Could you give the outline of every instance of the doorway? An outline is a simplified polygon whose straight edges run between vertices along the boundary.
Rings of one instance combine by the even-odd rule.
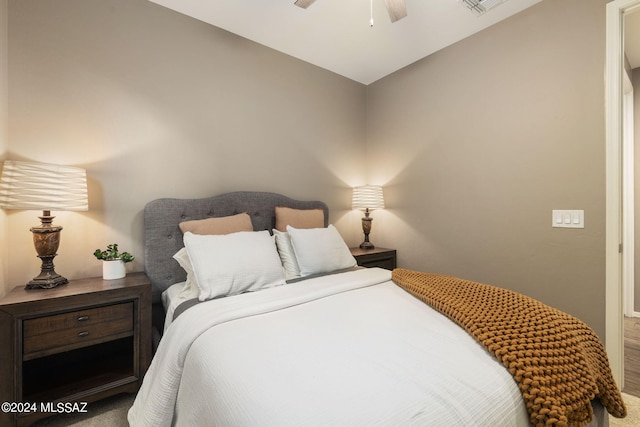
[[[620,387],[624,387],[624,329],[623,322],[624,304],[623,279],[628,279],[629,273],[633,276],[633,270],[630,261],[624,259],[623,242],[627,242],[628,246],[625,250],[632,250],[633,244],[629,242],[629,233],[625,234],[625,227],[634,226],[623,220],[623,216],[629,214],[623,205],[623,163],[625,159],[623,141],[623,77],[625,70],[624,39],[624,22],[625,16],[640,9],[640,0],[615,0],[606,4],[606,86],[605,90],[606,108],[606,288],[605,292],[606,328],[606,347],[609,357],[614,378]]]
[[[623,32],[624,61],[622,76],[622,127],[623,211],[623,301],[624,327],[623,331],[624,349],[624,391],[640,398],[640,327],[640,303],[634,296],[640,297],[639,289],[636,289],[635,271],[640,271],[640,257],[636,259],[634,248],[640,246],[640,240],[636,236],[634,224],[640,224],[640,206],[636,206],[635,200],[640,201],[640,167],[637,163],[640,159],[640,144],[636,147],[635,129],[637,120],[635,115],[636,105],[634,90],[640,80],[640,8],[624,13]]]

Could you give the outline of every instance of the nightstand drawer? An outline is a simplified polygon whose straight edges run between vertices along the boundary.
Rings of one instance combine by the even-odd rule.
[[[384,258],[380,259],[374,259],[367,261],[362,261],[357,264],[361,266],[369,268],[372,267],[378,267],[389,270],[393,270],[396,266],[395,259],[389,258]]]
[[[109,306],[100,307],[25,320],[23,324],[23,353],[26,359],[33,353],[45,351],[52,353],[57,349],[64,350],[66,346],[79,344],[85,341],[92,341],[105,337],[128,332],[133,333],[133,302],[128,302]]]

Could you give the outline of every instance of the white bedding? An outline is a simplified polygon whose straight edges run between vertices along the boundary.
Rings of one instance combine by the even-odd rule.
[[[187,287],[185,282],[180,282],[171,286],[164,291],[161,296],[162,303],[165,311],[164,333],[166,333],[169,326],[173,321],[174,313],[178,306],[184,302],[191,299],[198,298],[198,288],[191,286]]]
[[[529,426],[528,415],[515,381],[503,366],[461,328],[390,282],[390,271],[373,268],[320,277],[293,284],[201,303],[191,308],[176,319],[163,338],[128,417],[131,426],[323,426]]]

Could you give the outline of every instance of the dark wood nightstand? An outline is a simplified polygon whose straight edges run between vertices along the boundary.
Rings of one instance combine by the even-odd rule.
[[[362,249],[358,247],[350,248],[350,250],[356,261],[359,266],[368,267],[379,267],[390,270],[396,268],[396,249],[381,248],[367,249]]]
[[[75,280],[55,288],[26,290],[21,287],[15,288],[0,300],[0,402],[29,403],[29,407],[15,404],[16,411],[0,412],[0,425],[24,426],[54,414],[57,403],[90,402],[120,393],[137,391],[151,360],[151,283],[144,273],[130,273],[124,279],[106,280],[99,278]]]

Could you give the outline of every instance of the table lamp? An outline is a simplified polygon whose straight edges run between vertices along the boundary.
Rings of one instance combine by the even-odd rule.
[[[55,272],[53,260],[57,253],[60,241],[60,232],[63,227],[51,224],[54,217],[50,215],[52,210],[75,211],[84,211],[88,210],[86,171],[80,168],[40,163],[8,160],[4,162],[0,183],[0,207],[7,209],[32,210],[42,210],[41,225],[29,229],[33,234],[33,239],[38,258],[42,261],[41,271],[39,275],[26,284],[26,289],[43,288],[47,289],[68,283],[67,279]]]
[[[371,211],[378,209],[384,209],[384,202],[382,186],[367,185],[353,188],[352,208],[355,209],[363,210],[365,215],[362,219],[362,226],[364,234],[364,242],[360,244],[360,248],[365,249],[374,249],[375,247],[369,240],[369,235],[371,228],[372,218],[369,216]]]

